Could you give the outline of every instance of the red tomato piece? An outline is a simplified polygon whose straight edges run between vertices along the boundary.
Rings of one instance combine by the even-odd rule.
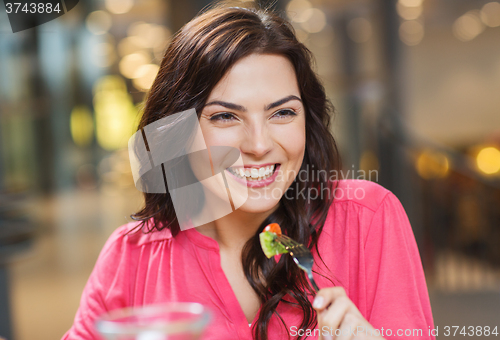
[[[268,225],[264,228],[264,231],[267,231],[272,232],[279,236],[283,235],[282,234],[281,229],[278,223],[272,223]]]

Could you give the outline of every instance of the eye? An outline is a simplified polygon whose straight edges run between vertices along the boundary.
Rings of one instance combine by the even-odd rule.
[[[235,120],[236,118],[233,114],[224,112],[225,113],[222,113],[216,114],[210,117],[210,121],[219,122],[229,122]]]
[[[292,117],[297,115],[293,110],[289,109],[283,109],[278,111],[271,117],[275,117],[279,119],[287,118]]]

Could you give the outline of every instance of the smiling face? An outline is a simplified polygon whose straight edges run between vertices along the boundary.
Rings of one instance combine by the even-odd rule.
[[[200,124],[207,146],[230,146],[240,150],[244,166],[235,166],[224,173],[237,185],[248,187],[248,199],[239,209],[246,212],[261,213],[273,210],[284,193],[293,181],[301,166],[305,150],[305,111],[301,98],[293,65],[286,57],[275,55],[252,54],[238,61],[217,84],[211,93],[201,113]]]

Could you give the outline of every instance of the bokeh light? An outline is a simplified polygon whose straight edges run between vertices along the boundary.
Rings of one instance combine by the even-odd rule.
[[[449,161],[447,157],[443,154],[439,152],[431,150],[425,150],[421,152],[417,159],[416,166],[417,173],[424,179],[433,179],[446,177],[448,173],[449,169]]]
[[[170,30],[164,26],[142,22],[136,22],[129,26],[128,34],[134,44],[143,48],[149,48],[164,47],[171,34]]]
[[[410,7],[402,5],[401,2],[397,2],[396,7],[397,11],[400,16],[401,17],[406,20],[414,20],[420,17],[420,14],[421,16],[423,10],[422,6]]]
[[[296,28],[295,30],[295,34],[299,42],[304,43],[308,40],[309,35],[307,32],[300,28]]]
[[[151,25],[151,24],[145,22],[139,21],[131,24],[127,30],[128,36],[132,38],[135,44],[144,48],[148,48],[146,41],[144,41],[148,39],[149,32]]]
[[[146,64],[139,67],[137,71],[133,80],[133,83],[136,88],[140,90],[148,90],[150,89],[159,70],[159,66],[154,64]]]
[[[418,7],[422,6],[423,0],[400,0],[397,2],[403,6],[408,7]]]
[[[170,39],[172,33],[167,27],[160,25],[156,25],[152,26],[149,32],[148,39],[148,43],[151,48],[164,48],[166,44]]]
[[[480,12],[476,10],[468,12],[460,17],[454,22],[453,27],[453,33],[458,40],[465,41],[469,41],[473,39],[483,32],[483,30],[486,28],[480,18]]]
[[[486,25],[490,27],[496,27],[500,26],[500,3],[498,2],[492,2],[485,4],[482,8],[480,14],[481,21]]]
[[[92,33],[96,35],[100,35],[104,34],[110,30],[112,23],[112,19],[110,14],[102,10],[98,10],[90,13],[87,17],[86,22],[86,26],[88,30]]]
[[[347,33],[350,39],[358,43],[363,43],[368,41],[372,35],[372,25],[368,19],[361,17],[350,20],[347,26]]]
[[[85,106],[75,106],[72,111],[70,115],[70,128],[71,136],[75,144],[82,147],[87,146],[91,144],[93,135],[94,127],[92,114],[89,109]]]
[[[109,75],[101,78],[94,84],[94,103],[96,127],[96,136],[98,144],[103,148],[107,150],[116,150],[127,146],[129,137],[133,134],[137,116],[137,109],[133,104],[132,99],[128,93],[126,85],[123,79],[119,76]]]
[[[132,37],[127,37],[123,39],[118,43],[118,53],[120,57],[123,57],[127,55],[132,54],[141,50],[143,48],[135,43],[135,40],[137,40]]]
[[[156,48],[153,50],[154,58],[157,63],[160,64],[162,59],[163,59],[165,52],[166,49],[169,43],[169,41],[166,42],[165,46],[164,46]]]
[[[132,0],[105,0],[105,6],[108,11],[114,14],[122,14],[126,13],[130,11],[134,5],[134,1]]]
[[[405,44],[409,46],[413,46],[419,44],[422,40],[424,36],[424,28],[422,24],[417,21],[412,20],[410,21],[406,21],[401,24],[399,30],[399,34],[400,38]]]
[[[319,9],[315,8],[311,8],[306,11],[308,19],[301,23],[301,27],[308,33],[317,33],[323,30],[326,24],[326,17],[323,11]]]
[[[130,79],[136,78],[136,73],[138,69],[142,66],[150,63],[151,59],[149,55],[144,52],[140,51],[123,57],[119,64],[119,69],[122,75]]]
[[[485,147],[478,152],[476,159],[476,164],[479,170],[485,174],[489,174],[488,175],[496,173],[500,171],[500,151],[495,147]]]
[[[312,13],[307,11],[313,7],[310,2],[306,0],[291,0],[288,4],[286,8],[287,14],[290,19],[295,22],[299,22],[299,23],[307,21]]]

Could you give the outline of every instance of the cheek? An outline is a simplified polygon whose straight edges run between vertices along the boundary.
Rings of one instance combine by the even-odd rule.
[[[289,126],[285,129],[278,129],[274,132],[275,140],[279,143],[286,154],[289,162],[296,168],[300,168],[305,151],[305,145],[306,141],[305,128],[304,123],[299,123]]]
[[[305,137],[305,133],[295,138],[294,137],[294,141],[290,147],[288,152],[289,152],[290,156],[292,159],[291,160],[294,164],[296,170],[298,171],[302,163],[305,152],[305,144],[306,142]]]
[[[212,127],[206,126],[201,125],[201,129],[207,146],[217,145],[228,146],[232,146],[237,147],[239,140],[240,136],[238,133],[237,129],[217,129]]]

